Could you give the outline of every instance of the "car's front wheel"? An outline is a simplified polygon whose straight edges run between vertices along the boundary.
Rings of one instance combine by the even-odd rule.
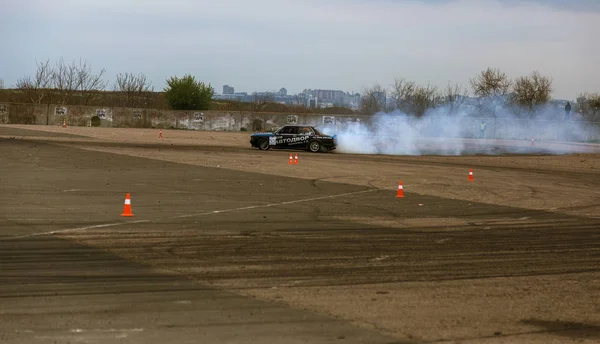
[[[320,142],[315,140],[316,141],[311,141],[308,146],[309,151],[313,152],[314,153],[321,151],[321,146]]]
[[[264,138],[258,142],[258,148],[261,150],[268,150],[270,147],[268,139]]]

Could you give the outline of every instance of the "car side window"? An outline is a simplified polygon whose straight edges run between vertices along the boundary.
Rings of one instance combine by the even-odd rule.
[[[299,132],[297,132],[301,135],[311,135],[313,132],[310,127],[299,127]]]
[[[284,128],[284,131],[283,129],[282,133],[287,134],[295,134],[296,132],[296,128],[294,127],[286,127],[288,128]]]

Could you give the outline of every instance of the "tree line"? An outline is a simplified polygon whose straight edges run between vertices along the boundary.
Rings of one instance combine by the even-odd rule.
[[[552,79],[535,71],[528,75],[510,79],[507,74],[498,69],[489,67],[470,79],[470,87],[474,97],[470,98],[469,89],[450,83],[444,88],[428,85],[421,85],[403,78],[397,78],[389,91],[378,84],[366,89],[363,93],[363,100],[359,112],[365,115],[375,114],[380,112],[391,113],[398,110],[406,114],[420,117],[429,112],[433,114],[435,109],[441,109],[446,114],[456,114],[463,110],[466,102],[470,101],[471,111],[480,116],[496,117],[508,113],[524,118],[542,118],[550,113],[547,106],[552,100]],[[591,121],[600,121],[600,93],[591,93],[587,92],[578,94],[576,102],[573,106],[573,111],[579,113],[585,119]]]
[[[214,92],[213,87],[188,74],[181,77],[172,76],[166,80],[167,87],[157,92],[144,74],[118,73],[113,84],[106,82],[106,69],[94,72],[90,64],[83,60],[68,63],[61,59],[53,63],[49,60],[35,63],[37,67],[34,74],[24,76],[18,79],[14,89],[4,89],[4,83],[0,78],[0,102],[43,104],[78,105],[144,108],[183,110],[203,110],[283,112],[306,113],[312,112],[346,114],[355,112],[349,109],[341,108],[314,109],[304,106],[301,102],[291,105],[276,103],[271,95],[255,95],[253,103],[212,99]]]
[[[166,80],[167,87],[157,92],[143,73],[117,73],[114,83],[110,84],[105,79],[106,69],[94,72],[89,64],[83,60],[66,63],[62,58],[53,64],[48,60],[38,63],[35,73],[18,79],[14,89],[6,90],[4,83],[0,78],[0,101],[19,102],[38,104],[87,105],[184,110],[209,110],[287,112],[305,113],[310,112],[371,115],[381,112],[389,113],[399,110],[406,114],[418,117],[438,108],[450,114],[459,112],[470,98],[470,90],[457,84],[449,84],[444,88],[428,85],[421,85],[403,78],[396,78],[390,90],[377,84],[363,91],[361,107],[356,111],[342,107],[323,109],[311,109],[300,101],[293,105],[278,104],[270,97],[257,95],[251,103],[231,101],[217,101],[213,99],[214,88],[189,74],[182,77],[172,76]],[[508,111],[521,117],[534,118],[546,112],[539,110],[552,101],[552,79],[535,71],[529,75],[512,79],[499,69],[487,68],[470,79],[470,87],[476,103],[476,114],[484,116],[499,116],[501,111]],[[572,110],[582,115],[586,120],[600,121],[600,93],[585,92],[578,95]]]

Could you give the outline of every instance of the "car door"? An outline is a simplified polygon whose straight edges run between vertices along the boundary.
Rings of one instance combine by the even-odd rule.
[[[307,126],[302,126],[304,127],[298,127],[298,132],[296,136],[296,140],[295,145],[303,146],[305,148],[310,140],[315,134],[315,133],[311,127]]]
[[[297,133],[297,131],[296,127],[290,126],[286,127],[285,127],[277,134],[279,134],[277,140],[277,147],[280,148],[287,148],[291,146]]]
[[[283,134],[287,132],[287,127],[281,127],[274,132],[274,136],[269,137],[269,145],[273,148],[280,148],[283,144]]]

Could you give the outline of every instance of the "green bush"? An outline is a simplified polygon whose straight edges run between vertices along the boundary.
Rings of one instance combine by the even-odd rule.
[[[167,80],[168,85],[164,90],[165,97],[170,107],[174,110],[208,110],[215,90],[209,85],[211,84],[206,85],[202,82],[196,81],[194,77],[188,74],[181,78],[178,78],[174,76]]]

